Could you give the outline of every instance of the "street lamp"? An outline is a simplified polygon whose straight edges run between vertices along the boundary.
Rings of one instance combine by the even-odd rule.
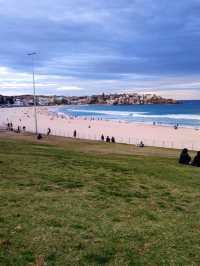
[[[33,75],[32,73],[33,77],[33,93],[34,105],[34,109],[35,125],[35,130],[36,136],[38,132],[37,119],[37,112],[36,108],[37,104],[36,99],[36,92],[35,83],[35,79],[34,64],[34,57],[36,54],[36,52],[31,52],[33,53],[29,53],[26,55],[31,56],[32,60],[32,69]]]

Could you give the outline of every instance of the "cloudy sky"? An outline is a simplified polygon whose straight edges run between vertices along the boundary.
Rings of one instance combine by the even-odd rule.
[[[37,92],[41,94],[76,95],[83,95],[126,91],[155,92],[164,96],[182,99],[200,99],[200,0],[192,0],[173,1],[165,0],[115,0],[44,0],[40,1],[32,0],[0,0],[0,32],[1,36],[0,47],[0,94],[13,95],[32,92],[31,58],[26,54],[33,51],[37,52],[35,59],[35,65],[37,88]]]

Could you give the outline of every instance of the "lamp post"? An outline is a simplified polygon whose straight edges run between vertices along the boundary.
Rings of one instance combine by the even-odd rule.
[[[35,133],[37,136],[38,131],[37,120],[37,114],[36,105],[37,107],[36,97],[35,78],[34,63],[34,57],[36,54],[36,52],[34,52],[26,54],[32,58],[32,68],[33,84],[33,93],[34,109],[35,125]]]

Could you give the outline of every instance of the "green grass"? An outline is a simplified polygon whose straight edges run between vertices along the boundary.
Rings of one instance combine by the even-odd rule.
[[[200,265],[200,169],[189,166],[182,166],[177,163],[177,151],[149,149],[141,150],[148,156],[138,155],[140,151],[127,145],[93,143],[68,140],[64,141],[60,144],[52,145],[45,140],[40,143],[29,139],[11,139],[1,138],[0,143],[0,265],[26,266],[31,265],[127,265]]]

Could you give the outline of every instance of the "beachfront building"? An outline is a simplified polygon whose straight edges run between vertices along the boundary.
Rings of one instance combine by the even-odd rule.
[[[19,99],[21,98],[16,98],[13,105],[14,106],[18,107],[19,106],[24,106],[23,100]]]
[[[38,97],[38,104],[42,106],[46,106],[49,105],[49,98],[47,97]]]

